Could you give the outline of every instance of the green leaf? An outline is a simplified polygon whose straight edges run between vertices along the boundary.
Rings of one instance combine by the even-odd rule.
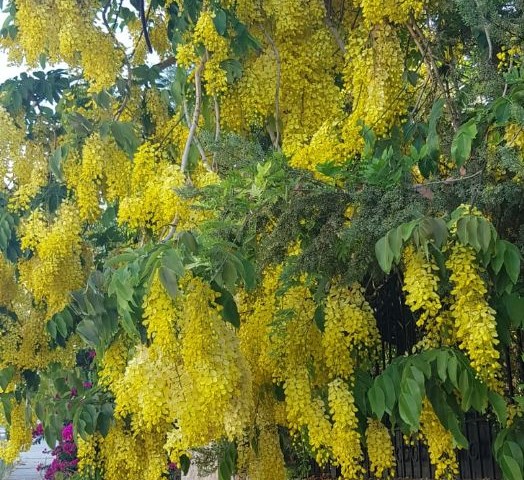
[[[133,124],[129,122],[118,122],[116,121],[111,124],[111,131],[115,140],[120,148],[126,152],[130,157],[132,157],[140,144],[140,140],[138,138],[135,133]]]
[[[188,472],[190,467],[191,462],[189,457],[187,455],[183,454],[179,459],[179,464],[183,474],[186,475],[187,475]]]
[[[482,251],[486,252],[489,250],[492,240],[496,238],[496,233],[492,226],[485,218],[479,217],[478,222],[477,235],[480,245]]]
[[[226,13],[222,8],[221,10],[220,8],[215,10],[215,15],[213,19],[213,22],[218,33],[223,36],[225,34],[227,26],[227,17]]]
[[[385,396],[383,391],[378,385],[376,381],[368,392],[368,398],[372,410],[379,420],[383,417],[386,408],[385,401]]]
[[[456,443],[461,447],[467,449],[469,445],[467,439],[462,432],[457,417],[448,403],[446,397],[444,390],[436,382],[432,382],[430,386],[427,390],[427,395],[437,416],[444,427],[451,432]]]
[[[399,262],[401,258],[403,242],[402,241],[402,234],[399,228],[394,229],[389,231],[386,236],[389,248],[393,254],[395,263]]]
[[[178,237],[178,241],[184,245],[190,253],[197,253],[198,249],[198,244],[196,240],[194,235],[190,232],[185,231],[180,233]]]
[[[235,284],[238,277],[237,269],[233,263],[233,262],[228,259],[223,264],[221,271],[222,278],[226,286],[231,289],[234,289]]]
[[[455,388],[459,388],[457,377],[458,373],[458,362],[457,358],[453,355],[449,357],[448,366],[448,377]]]
[[[517,328],[524,327],[524,298],[515,293],[510,293],[512,294],[507,294],[502,297],[502,301],[508,316],[512,324]]]
[[[62,167],[62,161],[66,154],[67,150],[65,147],[61,146],[56,149],[49,158],[49,168],[57,180],[62,183],[64,181]]]
[[[314,316],[314,321],[318,329],[322,332],[324,332],[325,328],[325,314],[324,309],[322,305],[318,305],[316,308]]]
[[[504,266],[507,274],[513,284],[516,284],[520,274],[520,254],[518,248],[510,242],[506,242],[506,249],[504,255]]]
[[[171,248],[171,249],[164,251],[164,252],[161,258],[161,265],[173,271],[178,277],[182,277],[185,273],[185,268],[183,263],[179,255],[176,250]]]
[[[393,381],[390,376],[386,374],[382,374],[377,378],[375,382],[380,389],[384,392],[385,400],[385,411],[390,414],[393,410],[397,401],[397,398],[395,388]]]
[[[499,273],[504,263],[505,254],[506,248],[506,242],[502,240],[497,239],[495,243],[495,254],[493,258],[490,263],[491,267],[496,275]]]
[[[440,218],[425,217],[420,221],[418,230],[421,241],[427,242],[432,240],[437,248],[440,248],[446,240],[448,235],[448,231],[446,223]]]
[[[442,115],[443,109],[445,103],[443,99],[437,99],[434,103],[431,109],[429,117],[427,139],[426,137],[425,153],[424,157],[428,160],[436,165],[436,160],[438,156],[440,148],[440,139],[437,130],[438,121]]]
[[[461,406],[462,410],[466,412],[470,409],[473,390],[472,386],[470,384],[470,375],[468,371],[464,369],[460,374],[459,385],[459,389],[461,393],[462,397]]]
[[[389,273],[391,269],[393,261],[395,257],[389,246],[387,235],[378,240],[375,246],[375,251],[378,262],[380,266],[385,273]]]
[[[475,216],[471,216],[468,221],[466,225],[467,232],[469,244],[474,248],[476,252],[480,252],[481,248],[480,242],[478,238],[478,218]]]
[[[507,406],[505,401],[503,397],[499,394],[490,390],[488,393],[489,404],[490,403],[496,415],[499,422],[505,429],[508,417]]]
[[[163,265],[161,265],[158,270],[159,279],[168,294],[174,299],[178,296],[178,278],[174,271],[168,268]]]
[[[502,455],[499,462],[504,475],[504,479],[509,480],[523,480],[524,478],[523,473],[516,460],[512,456],[506,455]]]
[[[406,381],[407,393],[403,390],[399,399],[399,412],[400,416],[405,423],[415,430],[419,428],[419,421],[422,408],[422,394],[420,391],[418,383],[413,378],[408,378]]]
[[[236,328],[240,328],[240,317],[236,303],[233,296],[227,289],[220,289],[221,295],[217,300],[217,303],[223,307],[221,311],[222,316],[225,321],[230,323]]]
[[[467,226],[469,222],[472,217],[470,216],[465,216],[460,218],[457,222],[457,235],[460,241],[463,245],[469,245],[469,232]]]
[[[469,158],[471,154],[472,141],[474,140],[477,134],[477,126],[473,118],[459,128],[452,141],[451,150],[451,155],[458,167],[461,167]]]
[[[96,325],[92,319],[86,318],[81,321],[77,326],[76,331],[85,342],[94,346],[98,346],[100,340]]]
[[[437,371],[438,375],[442,382],[445,382],[447,378],[447,371],[449,356],[447,352],[448,351],[440,350],[437,355],[436,361],[437,363]]]
[[[44,424],[44,436],[46,443],[50,446],[48,447],[54,448],[57,442],[58,434],[52,425]]]
[[[12,380],[15,370],[14,366],[9,366],[0,370],[0,387],[4,392],[7,387],[10,381]]]

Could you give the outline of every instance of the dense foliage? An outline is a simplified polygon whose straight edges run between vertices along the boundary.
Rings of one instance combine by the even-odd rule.
[[[524,127],[523,4],[519,1],[487,0],[257,0],[11,0],[2,4],[8,16],[0,32],[0,47],[29,71],[0,85],[0,381],[3,424],[9,425],[9,440],[0,444],[0,457],[10,462],[30,443],[37,420],[49,445],[56,446],[56,464],[46,478],[157,480],[172,477],[192,461],[218,469],[223,480],[235,473],[253,480],[281,480],[309,460],[338,466],[344,479],[360,478],[368,472],[377,479],[396,474],[392,432],[398,428],[409,440],[427,443],[436,478],[452,479],[458,473],[457,450],[469,448],[463,426],[466,412],[490,414],[500,425],[493,452],[506,479],[524,478],[523,362],[524,286],[520,277],[524,238]],[[397,320],[378,307],[393,297],[416,324],[416,341],[402,346],[383,325]]]

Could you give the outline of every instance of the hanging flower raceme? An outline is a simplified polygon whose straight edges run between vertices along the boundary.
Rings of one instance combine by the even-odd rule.
[[[499,342],[497,335],[495,312],[490,306],[486,299],[487,293],[487,287],[480,274],[481,270],[477,263],[475,252],[473,248],[456,243],[451,247],[446,266],[451,271],[450,280],[454,286],[451,292],[453,299],[450,309],[454,322],[455,334],[460,346],[469,356],[472,368],[476,371],[478,376],[491,388],[499,389],[500,373],[499,352],[496,347]]]
[[[348,380],[352,379],[357,358],[365,359],[377,344],[379,335],[372,309],[365,299],[361,287],[356,284],[349,288],[339,285],[335,285],[331,288],[326,300],[325,311],[325,328],[322,337],[322,345],[326,359],[326,363],[329,369],[331,378],[339,377]]]
[[[430,461],[435,468],[435,479],[439,480],[442,479],[451,480],[455,478],[459,473],[458,463],[455,449],[455,445],[452,434],[444,428],[433,409],[432,405],[428,399],[424,397],[423,406],[420,418],[420,433],[429,450]]]
[[[374,477],[379,479],[384,477],[385,472],[391,477],[395,477],[395,467],[396,463],[394,447],[388,429],[379,420],[373,419],[368,419],[368,423],[365,435],[366,437],[366,444],[370,465],[370,469]]]

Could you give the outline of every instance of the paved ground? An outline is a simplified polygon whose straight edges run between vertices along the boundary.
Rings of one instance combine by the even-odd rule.
[[[33,445],[30,450],[21,454],[20,459],[16,462],[12,471],[7,480],[41,480],[44,476],[44,472],[38,472],[36,467],[40,464],[48,465],[51,461],[51,457],[50,453],[43,453],[44,450],[49,450],[46,444],[42,442],[41,444]]]

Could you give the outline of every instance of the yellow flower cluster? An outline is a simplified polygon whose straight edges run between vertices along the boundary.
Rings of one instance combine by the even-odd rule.
[[[250,447],[247,458],[243,461],[247,464],[247,475],[250,480],[279,480],[287,478],[283,454],[280,447],[279,438],[277,427],[273,425],[274,426],[262,428],[256,440],[257,444],[256,452]]]
[[[329,458],[329,448],[332,438],[332,426],[328,418],[326,405],[322,399],[317,397],[313,398],[309,376],[306,366],[297,369],[294,375],[287,379],[284,386],[286,397],[286,413],[289,427],[292,432],[298,432],[302,427],[307,427],[309,442],[319,464],[325,464]]]
[[[99,134],[95,133],[86,140],[83,147],[81,162],[74,154],[68,156],[64,169],[68,187],[75,191],[77,202],[82,220],[93,221],[97,219],[102,210],[101,206],[104,200],[114,202],[128,193],[130,187],[131,163],[124,152],[119,148],[111,137],[101,138]]]
[[[329,385],[328,397],[329,399],[329,405],[333,420],[333,425],[330,446],[336,461],[340,464],[341,468],[342,477],[348,480],[361,478],[364,472],[362,465],[363,459],[363,455],[358,428],[358,420],[356,415],[357,411],[352,393],[349,389],[347,383],[340,379],[335,379]]]
[[[438,292],[439,283],[438,268],[435,262],[431,259],[425,258],[424,253],[418,250],[416,251],[412,245],[408,245],[404,250],[403,259],[405,269],[404,276],[404,284],[401,289],[406,293],[406,304],[412,312],[421,312],[417,321],[417,327],[425,328],[428,334],[433,338],[439,335],[439,325],[437,319],[442,306]]]
[[[391,477],[395,477],[395,464],[396,466],[394,447],[388,429],[378,420],[369,418],[367,428],[365,433],[366,439],[366,444],[370,465],[370,470],[373,476],[378,479],[383,479],[386,472]]]
[[[44,0],[40,1],[30,0],[17,0],[16,24],[18,28],[18,40],[26,61],[31,66],[36,66],[41,54],[45,54],[53,61],[58,60],[59,47],[58,36],[59,26],[60,26],[56,0]]]
[[[39,60],[41,54],[46,55],[51,62],[65,61],[72,66],[82,66],[85,76],[94,91],[99,91],[113,85],[122,65],[123,54],[121,50],[117,48],[111,35],[102,31],[95,20],[97,12],[97,5],[86,2],[80,7],[75,0],[20,0],[16,2],[17,8],[15,22],[18,28],[19,43],[22,53],[26,60],[31,66],[35,66]]]
[[[15,275],[15,266],[0,252],[0,306],[9,308],[17,292],[17,285]]]
[[[202,45],[206,50],[208,57],[203,73],[203,77],[206,86],[206,90],[209,95],[217,95],[225,93],[227,89],[227,79],[225,70],[221,67],[221,63],[227,59],[229,55],[229,47],[228,43],[224,37],[220,35],[216,29],[211,12],[207,11],[201,13],[194,29],[192,41],[195,45]]]
[[[25,134],[22,129],[17,127],[13,119],[5,109],[0,105],[0,178],[4,179],[0,183],[0,191],[3,191],[6,187],[5,183],[8,178],[8,173],[10,174],[11,166],[17,162],[22,154],[24,142]]]
[[[70,337],[64,347],[50,348],[51,339],[45,327],[45,322],[43,314],[32,308],[31,299],[28,298],[21,302],[15,301],[13,306],[18,318],[18,322],[8,322],[0,340],[0,357],[2,365],[13,365],[22,370],[37,370],[44,369],[54,362],[59,362],[66,368],[73,367],[76,362],[76,352],[80,346],[79,338],[75,336]]]
[[[450,309],[455,325],[455,332],[460,348],[466,351],[470,359],[471,365],[481,379],[491,388],[497,389],[499,385],[501,367],[499,361],[500,355],[496,347],[499,342],[497,336],[495,312],[489,305],[486,299],[487,290],[486,285],[480,274],[480,268],[477,264],[475,252],[472,248],[457,243],[451,247],[449,258],[446,263],[446,267],[451,271],[450,280],[454,286],[451,292],[453,299]]]
[[[253,386],[259,388],[263,385],[272,383],[273,362],[270,357],[271,346],[269,336],[276,309],[275,298],[282,267],[272,266],[264,270],[260,291],[248,296],[244,292],[240,292],[237,297],[237,303],[242,321],[238,334],[241,350],[249,365],[252,376]]]
[[[379,335],[374,316],[371,308],[364,298],[362,288],[358,285],[353,285],[350,289],[337,284],[331,288],[326,300],[325,309],[325,328],[322,338],[322,346],[331,378],[339,377],[351,381],[358,357],[361,362],[379,341]]]
[[[416,17],[422,12],[425,3],[424,0],[361,0],[360,4],[365,21],[368,26],[372,26],[387,21],[401,24],[407,22],[411,13]]]
[[[101,384],[112,390],[124,372],[126,367],[129,354],[129,345],[127,345],[123,337],[116,338],[103,355],[100,368],[98,372],[98,379]]]
[[[19,263],[20,281],[33,295],[37,301],[45,301],[47,308],[46,318],[50,318],[54,314],[60,312],[70,302],[69,294],[83,285],[85,276],[84,266],[82,264],[82,248],[80,235],[82,226],[78,209],[74,204],[64,201],[57,211],[55,217],[52,221],[48,221],[40,210],[34,211],[21,227],[21,246],[32,250],[35,255],[28,260]]]
[[[426,397],[423,401],[423,406],[420,418],[420,433],[429,450],[430,461],[435,468],[435,480],[443,479],[450,480],[455,479],[459,472],[454,441],[451,433],[442,426],[429,401]]]
[[[278,128],[284,152],[291,154],[307,144],[312,135],[325,123],[342,111],[342,96],[333,79],[333,74],[342,63],[342,56],[325,23],[326,11],[321,2],[311,2],[298,7],[294,0],[266,0],[253,5],[248,2],[236,2],[237,13],[246,20],[251,32],[255,33],[263,48],[262,53],[247,60],[242,77],[222,101],[222,120],[227,127],[237,130],[269,124],[274,131]],[[304,154],[297,164],[301,166],[302,161],[308,162]]]
[[[121,199],[118,217],[119,223],[126,224],[132,229],[149,228],[158,234],[168,229],[171,224],[176,223],[179,229],[187,229],[196,227],[203,220],[209,217],[209,213],[202,209],[193,208],[193,199],[183,198],[177,194],[176,189],[184,186],[185,182],[184,175],[178,166],[170,163],[157,145],[146,142],[140,146],[134,157],[131,178],[130,194],[125,196]]]
[[[194,445],[203,445],[221,435],[233,439],[236,435],[240,436],[249,421],[252,409],[251,380],[246,361],[241,354],[237,338],[231,325],[225,323],[220,316],[219,307],[215,302],[216,293],[200,279],[195,276],[187,285],[181,313],[182,322],[181,337],[181,356],[183,361],[184,375],[182,381],[188,383],[184,390],[185,400],[183,410],[179,412],[178,423],[182,437],[180,451],[184,451]]]
[[[81,438],[80,436],[76,439],[78,464],[78,473],[88,478],[95,478],[96,474],[96,470],[102,467],[102,463],[99,457],[99,452],[104,439],[98,432],[94,435],[91,435],[86,439]]]
[[[363,26],[355,29],[348,41],[344,74],[346,89],[352,100],[352,111],[345,123],[342,134],[344,141],[349,152],[359,151],[363,145],[363,140],[360,136],[361,123],[372,129],[378,137],[387,133],[406,111],[406,99],[405,84],[403,80],[404,64],[404,55],[401,48],[399,34],[391,25],[386,23],[376,25],[370,34],[369,29]]]
[[[0,441],[0,459],[6,463],[11,464],[17,459],[20,452],[26,450],[31,446],[32,440],[32,430],[30,425],[26,418],[26,410],[24,402],[18,403],[12,401],[11,420],[8,431],[9,439],[7,440]]]
[[[337,129],[337,124],[327,121],[314,133],[309,143],[300,148],[295,152],[290,161],[291,166],[308,170],[313,172],[318,179],[328,179],[317,171],[317,166],[331,162],[338,165],[344,162],[345,158],[345,149]]]
[[[155,272],[149,291],[144,299],[143,306],[143,323],[147,328],[147,332],[148,338],[166,354],[174,354],[173,349],[178,349],[179,347],[175,331],[178,314],[176,310],[175,304],[162,285],[157,273]]]
[[[44,151],[43,145],[35,142],[28,142],[24,145],[23,150],[14,161],[11,169],[13,182],[16,186],[15,190],[9,200],[10,207],[16,209],[27,209],[32,199],[38,194],[40,190],[48,182],[48,157]]]
[[[117,420],[110,429],[107,435],[100,444],[100,455],[98,460],[103,463],[104,478],[108,480],[120,480],[123,478],[131,480],[144,480],[144,471],[148,461],[148,456],[143,444],[132,432],[126,431],[123,421]]]
[[[176,403],[171,400],[176,394],[176,386],[174,374],[177,370],[171,359],[165,357],[155,344],[149,347],[141,346],[137,347],[133,357],[128,363],[124,374],[111,387],[115,395],[115,416],[124,419],[126,415],[131,414],[133,430],[137,432],[162,432],[165,428],[165,424],[173,423],[176,419]]]

